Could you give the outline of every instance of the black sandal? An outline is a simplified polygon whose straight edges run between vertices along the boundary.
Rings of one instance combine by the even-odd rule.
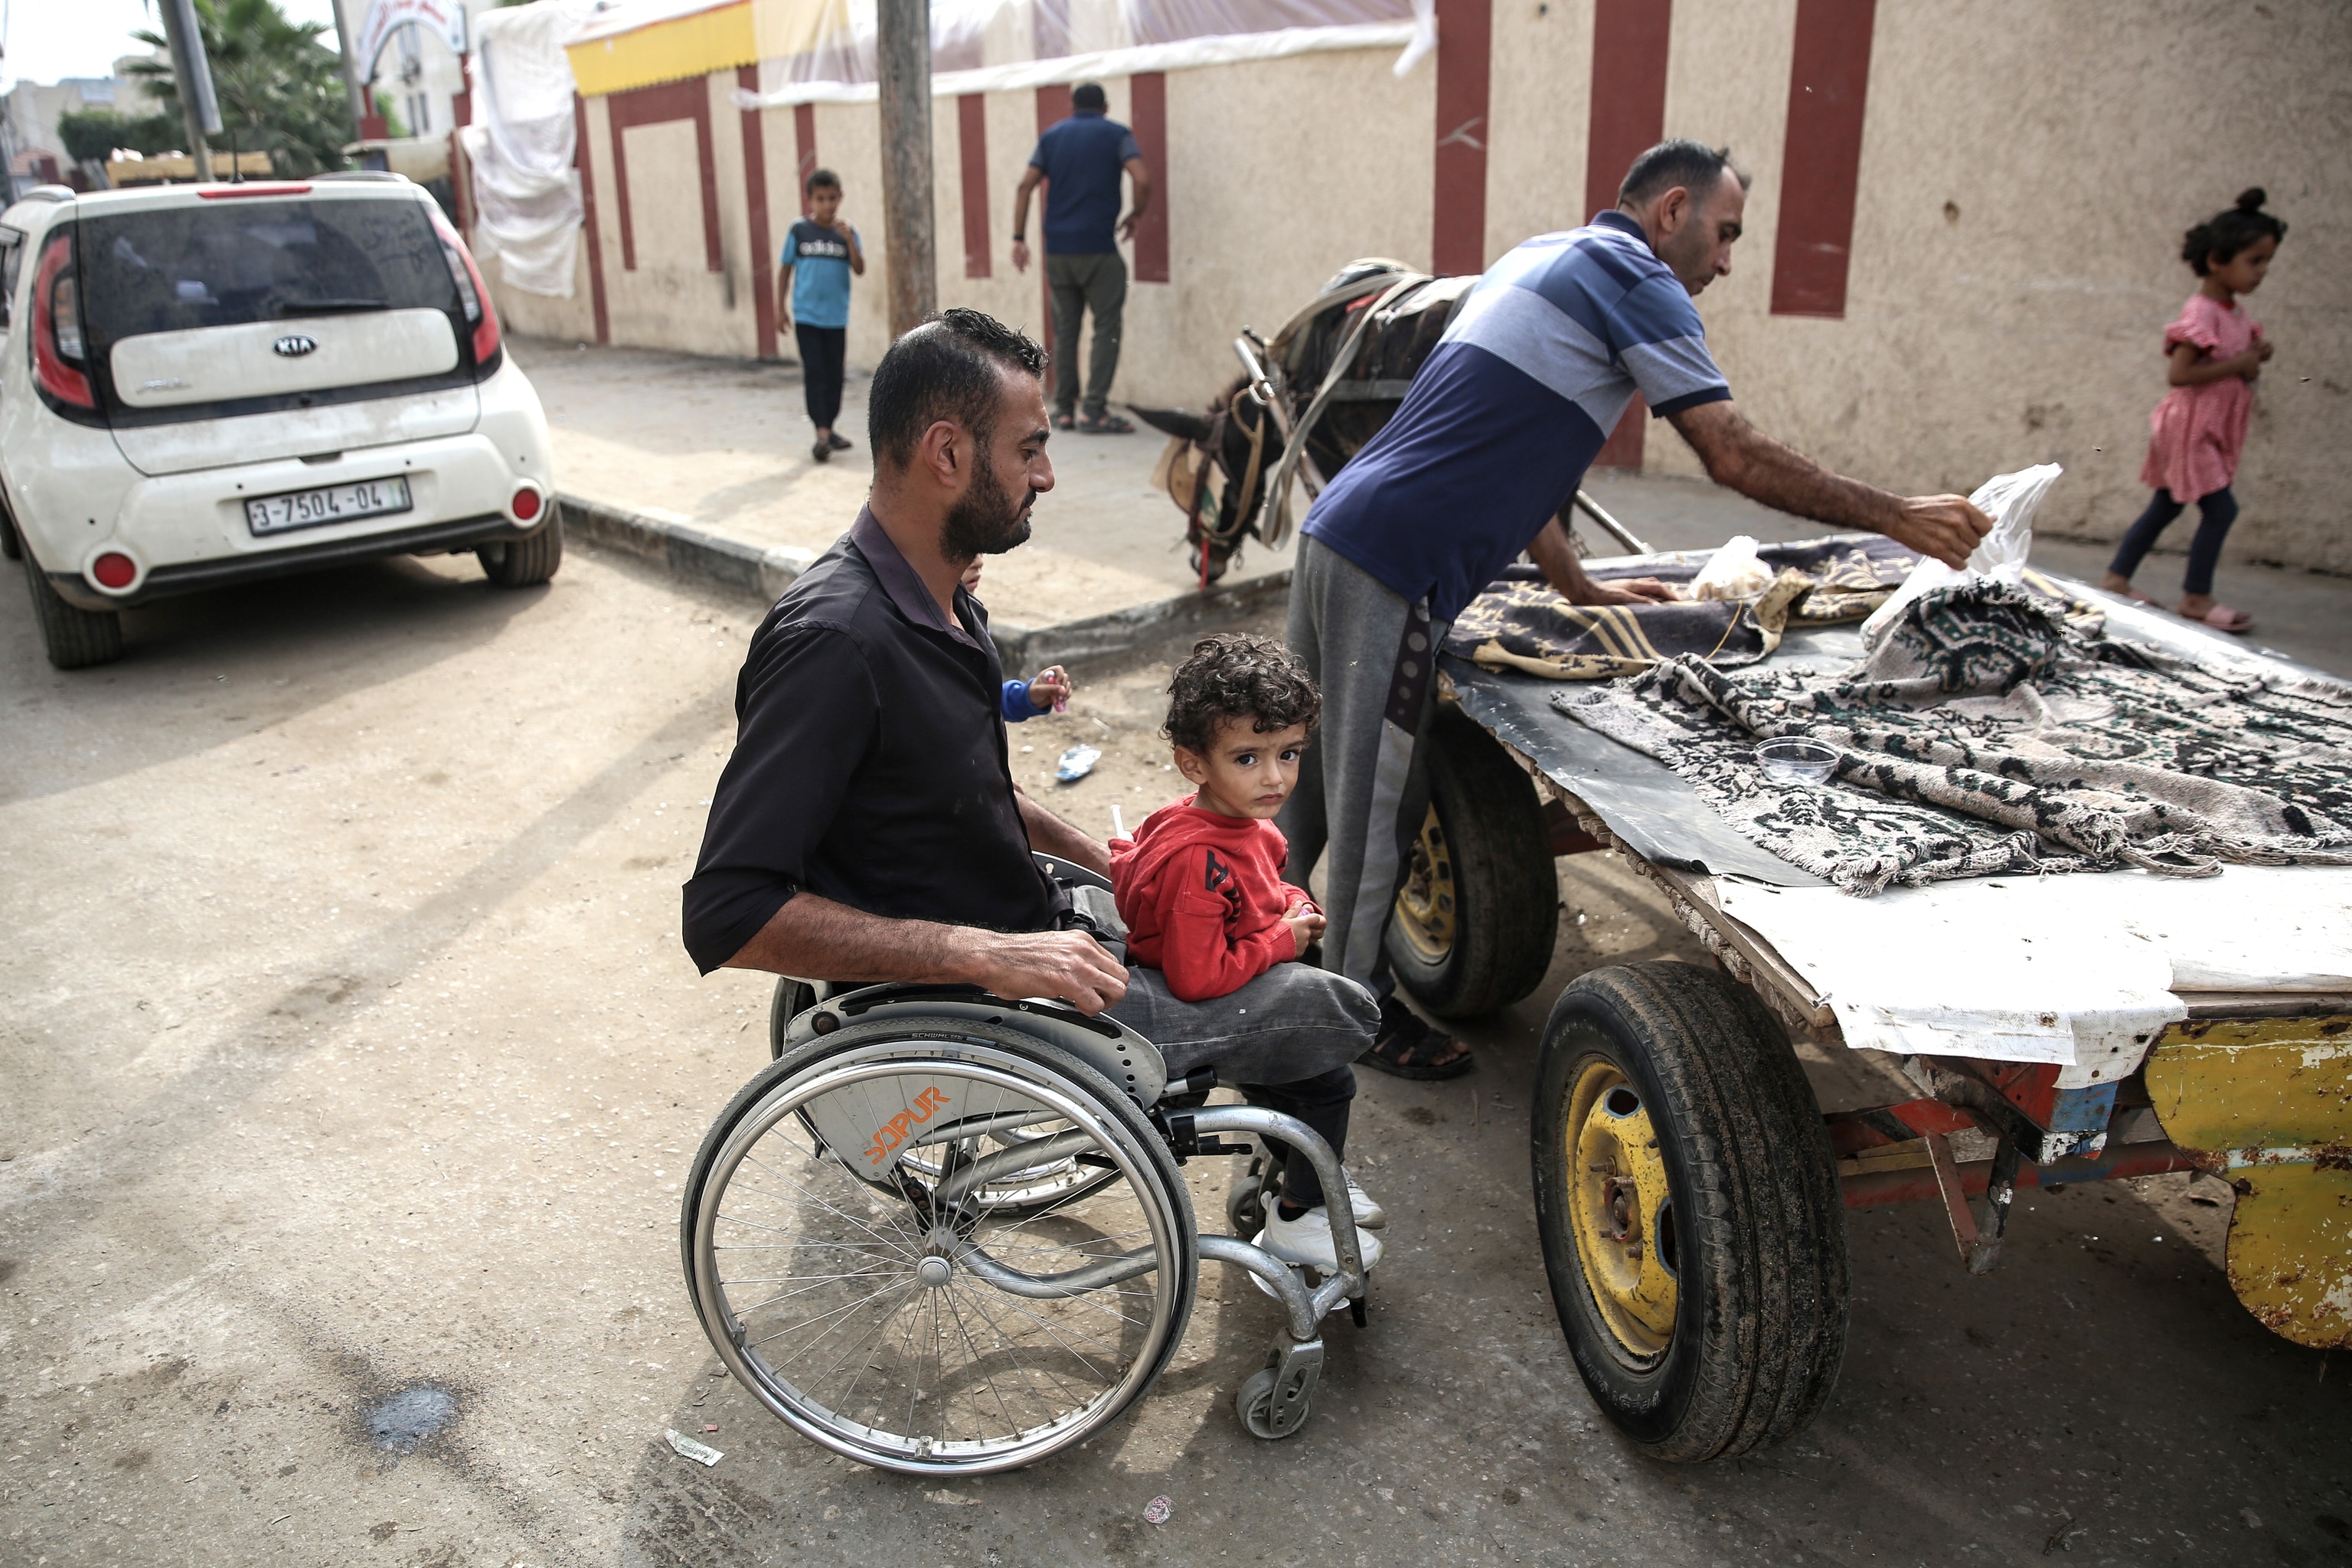
[[[1452,1059],[1440,1060],[1446,1049],[1455,1044],[1452,1037],[1425,1023],[1392,997],[1381,1002],[1381,1024],[1372,1047],[1357,1058],[1360,1063],[1402,1079],[1423,1081],[1450,1079],[1468,1073],[1475,1065],[1474,1052],[1465,1047]]]

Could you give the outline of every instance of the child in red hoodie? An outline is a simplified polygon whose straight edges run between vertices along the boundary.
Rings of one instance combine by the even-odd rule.
[[[1326,921],[1305,891],[1282,880],[1287,845],[1272,820],[1296,786],[1300,757],[1319,715],[1319,697],[1311,679],[1279,644],[1263,637],[1224,634],[1202,640],[1173,678],[1167,730],[1177,768],[1197,792],[1150,815],[1129,838],[1111,841],[1111,879],[1132,963],[1162,971],[1169,991],[1181,1001],[1199,1002],[1235,992],[1277,963],[1298,961],[1321,933]],[[1320,1182],[1307,1161],[1295,1158],[1257,1244],[1289,1261],[1336,1269],[1336,1253]],[[1305,1121],[1342,1153],[1354,1087],[1352,1070],[1344,1066],[1313,1079],[1253,1088],[1250,1098]],[[1378,1227],[1385,1215],[1349,1177],[1349,1197],[1360,1226]],[[1381,1255],[1380,1239],[1360,1228],[1359,1240],[1368,1270]]]

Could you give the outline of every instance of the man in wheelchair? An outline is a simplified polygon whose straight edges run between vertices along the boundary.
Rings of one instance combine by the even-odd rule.
[[[999,704],[1002,673],[982,606],[960,584],[976,556],[1007,552],[1028,539],[1035,498],[1054,486],[1040,347],[979,311],[953,309],[899,339],[876,368],[868,403],[875,479],[868,502],[845,535],[798,578],[755,632],[738,685],[739,741],[716,788],[700,857],[682,899],[684,943],[703,973],[729,966],[834,981],[975,984],[1002,998],[1057,997],[1087,1015],[1107,1014],[1158,1047],[1172,1083],[1206,1068],[1322,1131],[1353,1095],[1349,1066],[1371,1036],[1379,1007],[1357,983],[1302,963],[1280,963],[1229,994],[1193,1004],[1176,999],[1157,970],[1129,967],[1032,851],[1106,874],[1108,849],[1026,795],[1011,775]],[[1290,1162],[1284,1196],[1310,1209],[1322,1201],[1310,1163]],[[1318,1254],[1286,1260],[1337,1269],[1328,1227]]]

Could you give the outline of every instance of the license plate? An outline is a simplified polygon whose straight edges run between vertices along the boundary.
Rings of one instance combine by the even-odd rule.
[[[250,532],[262,535],[410,510],[412,503],[408,481],[404,476],[383,479],[247,500],[245,505]]]

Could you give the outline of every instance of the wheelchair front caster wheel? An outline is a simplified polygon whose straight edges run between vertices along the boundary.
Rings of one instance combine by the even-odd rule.
[[[1257,1437],[1275,1441],[1296,1434],[1307,1420],[1322,1362],[1322,1348],[1319,1340],[1274,1352],[1271,1363],[1247,1378],[1236,1394],[1235,1408],[1246,1428]]]
[[[1276,1397],[1276,1375],[1273,1369],[1264,1369],[1249,1377],[1236,1394],[1236,1411],[1252,1436],[1274,1441],[1293,1435],[1302,1426],[1311,1409],[1311,1398],[1302,1391],[1290,1404],[1279,1404]]]

